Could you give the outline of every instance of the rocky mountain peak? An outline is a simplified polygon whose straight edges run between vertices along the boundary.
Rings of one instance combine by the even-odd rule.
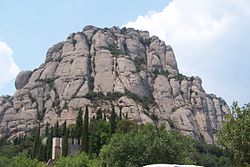
[[[15,84],[17,90],[13,96],[4,96],[0,97],[0,136],[6,136],[13,138],[18,135],[31,132],[40,122],[42,128],[47,122],[53,126],[58,120],[60,125],[66,120],[68,124],[74,123],[77,113],[80,108],[84,109],[87,104],[90,108],[90,117],[94,117],[98,108],[108,115],[112,105],[114,105],[117,113],[121,112],[122,116],[136,121],[141,124],[152,122],[163,125],[170,129],[176,129],[197,139],[203,139],[209,143],[216,143],[216,138],[215,133],[222,123],[224,115],[230,110],[224,100],[213,95],[206,94],[202,87],[202,80],[198,77],[188,77],[179,73],[173,49],[164,42],[155,36],[150,36],[149,32],[145,31],[139,31],[132,28],[121,28],[116,27],[108,28],[98,28],[90,25],[83,28],[81,32],[73,33],[68,36],[66,40],[55,45],[48,49],[44,63],[34,70],[21,72],[17,77]]]

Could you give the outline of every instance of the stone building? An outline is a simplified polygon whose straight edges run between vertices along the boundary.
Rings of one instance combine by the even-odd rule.
[[[63,139],[58,137],[55,137],[51,140],[53,141],[52,146],[52,160],[55,160],[62,156],[62,145]],[[79,153],[80,149],[80,143],[77,138],[71,139],[73,138],[69,138],[68,141],[68,155],[74,155],[78,153]]]
[[[51,140],[53,141],[52,144],[52,160],[54,160],[60,157],[61,157],[62,153],[62,138],[55,137]]]

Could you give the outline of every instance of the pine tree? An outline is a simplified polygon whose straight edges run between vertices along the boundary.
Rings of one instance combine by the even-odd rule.
[[[116,124],[116,118],[115,109],[113,105],[112,104],[112,109],[110,119],[110,137],[114,132],[115,134]]]
[[[89,116],[88,106],[86,106],[86,108],[84,118],[84,122],[83,126],[82,137],[81,150],[86,152],[87,154],[88,152],[89,147],[88,132]]]
[[[76,120],[76,137],[79,139],[81,137],[83,125],[83,121],[82,114],[83,116],[83,111],[80,109],[78,112],[78,114]]]
[[[66,129],[63,137],[62,150],[62,156],[67,156],[68,154],[68,140],[70,131],[67,127]]]

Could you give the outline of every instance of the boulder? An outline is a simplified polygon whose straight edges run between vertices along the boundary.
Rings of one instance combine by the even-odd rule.
[[[29,81],[29,79],[32,73],[32,71],[24,71],[20,72],[17,76],[15,82],[15,86],[17,90],[18,88],[18,90],[23,88]]]

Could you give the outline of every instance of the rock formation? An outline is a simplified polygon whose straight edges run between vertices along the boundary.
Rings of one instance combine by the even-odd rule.
[[[32,71],[28,71],[22,72],[17,76],[15,84],[17,90],[13,96],[4,96],[0,97],[0,136],[6,136],[13,139],[16,135],[28,133],[40,123],[42,127],[47,123],[54,125],[58,120],[60,125],[66,120],[68,124],[74,123],[79,109],[89,105],[90,117],[93,117],[99,108],[108,115],[111,109],[111,104],[113,104],[117,113],[121,112],[122,116],[134,120],[139,123],[156,122],[158,125],[163,124],[168,128],[176,129],[197,139],[203,139],[209,143],[215,143],[216,139],[215,135],[216,131],[222,124],[224,115],[229,111],[227,104],[222,99],[210,94],[206,94],[202,87],[202,80],[198,77],[188,77],[179,73],[174,53],[171,47],[167,45],[156,36],[151,37],[147,31],[140,31],[129,28],[124,28],[120,29],[116,27],[103,29],[92,26],[85,26],[81,32],[73,33],[68,36],[66,40],[51,47],[47,52],[45,62]]]

